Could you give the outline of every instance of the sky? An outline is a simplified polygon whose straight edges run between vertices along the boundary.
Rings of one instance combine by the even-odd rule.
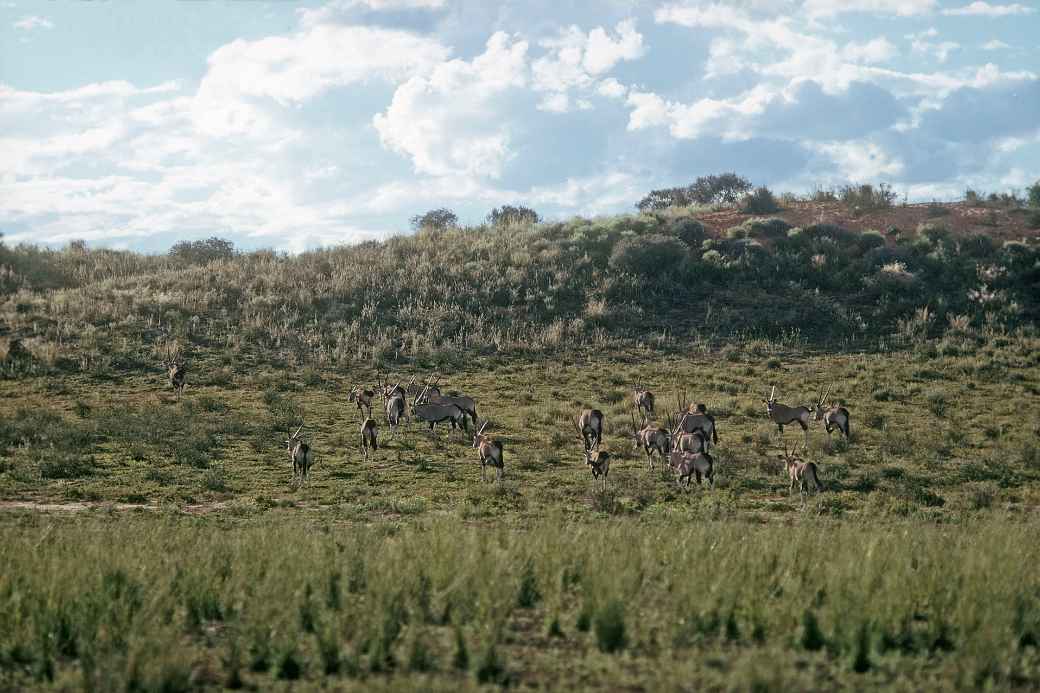
[[[911,200],[958,200],[968,187],[985,192],[1023,190],[1040,175],[1040,1],[970,0],[501,0],[336,0],[322,3],[246,0],[196,0],[135,2],[0,0],[0,229],[5,241],[59,246],[78,239],[94,245],[161,253],[176,241],[220,236],[243,248],[271,248],[291,252],[402,234],[413,215],[448,206],[465,223],[478,223],[496,205],[525,203],[550,220],[626,212],[649,190],[688,184],[701,175],[733,171],[776,191],[803,192],[850,183],[886,182]]]

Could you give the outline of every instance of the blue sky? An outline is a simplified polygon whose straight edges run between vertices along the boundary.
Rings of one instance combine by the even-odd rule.
[[[912,199],[957,199],[968,186],[987,192],[1024,188],[1040,177],[1040,5],[1033,0],[736,0],[729,2],[612,0],[344,0],[320,3],[203,0],[137,3],[0,0],[0,228],[6,241],[61,245],[77,238],[98,245],[160,251],[179,239],[220,235],[245,248],[268,247],[292,251],[406,232],[411,215],[445,205],[473,224],[501,203],[526,203],[552,219],[627,211],[649,189],[688,183],[698,176],[732,169],[779,192],[856,182],[887,182]]]

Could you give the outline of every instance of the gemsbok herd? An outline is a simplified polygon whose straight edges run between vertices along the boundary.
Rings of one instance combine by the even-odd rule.
[[[372,416],[373,403],[381,395],[385,420],[391,437],[400,426],[409,421],[427,424],[432,436],[438,423],[450,424],[453,430],[461,429],[467,436],[473,424],[472,448],[477,450],[483,482],[489,465],[495,470],[495,481],[501,481],[504,470],[503,444],[485,432],[490,421],[480,422],[474,398],[459,394],[442,394],[437,375],[420,385],[413,378],[403,386],[398,382],[392,385],[380,374],[380,387],[369,389],[355,383],[348,392],[347,402],[355,404],[361,418],[360,445],[364,458],[379,450],[377,421]],[[655,454],[668,465],[679,486],[689,488],[692,480],[714,487],[717,466],[710,449],[719,444],[718,426],[706,403],[690,403],[685,389],[676,393],[676,410],[666,415],[666,427],[656,423],[655,395],[642,385],[632,390],[631,435],[636,450],[642,448],[649,472],[655,471]],[[775,424],[782,440],[785,425],[798,424],[806,437],[802,449],[808,449],[808,430],[811,422],[822,422],[829,437],[836,430],[848,441],[850,434],[850,413],[844,406],[826,403],[829,391],[818,397],[812,405],[792,407],[778,402],[774,385],[768,398],[763,400],[769,420]],[[604,411],[584,408],[573,421],[582,446],[584,460],[594,479],[606,486],[612,453],[601,449],[605,428]],[[801,495],[821,490],[817,465],[798,456],[783,443],[783,454],[778,455],[789,478],[791,495],[797,483]],[[306,483],[313,460],[313,451],[301,436],[303,424],[284,441],[292,464],[294,482]],[[182,362],[163,363],[172,388],[180,396],[185,389],[187,368]],[[408,394],[412,397],[409,415]]]

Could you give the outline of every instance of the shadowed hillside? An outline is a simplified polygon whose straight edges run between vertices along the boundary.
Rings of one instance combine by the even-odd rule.
[[[563,222],[450,229],[289,256],[264,251],[239,254],[219,240],[194,244],[194,251],[151,256],[72,245],[58,251],[0,247],[3,335],[37,367],[93,370],[153,368],[155,360],[174,351],[191,354],[214,349],[267,361],[324,365],[417,358],[454,358],[481,353],[529,353],[650,341],[662,348],[685,348],[690,344],[764,338],[814,346],[876,348],[933,335],[954,324],[1002,329],[1034,324],[1040,312],[1040,248],[1030,239],[1002,242],[960,226],[953,232],[942,217],[910,228],[856,231],[826,222],[794,227],[781,216],[760,217],[707,209],[699,212],[717,225],[721,215],[738,222],[719,232],[700,222],[695,208]],[[792,218],[826,218],[827,203],[812,212],[803,202],[787,211]]]

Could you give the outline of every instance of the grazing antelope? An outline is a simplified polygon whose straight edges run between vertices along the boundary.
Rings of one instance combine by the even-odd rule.
[[[714,461],[710,454],[705,452],[693,453],[674,451],[668,456],[668,464],[676,474],[677,485],[689,487],[691,477],[695,477],[699,486],[702,481],[702,477],[708,480],[710,487],[714,488]]]
[[[348,402],[355,403],[359,412],[367,418],[371,418],[371,408],[372,402],[375,396],[375,392],[368,389],[362,389],[360,385],[353,385],[348,396]]]
[[[377,434],[377,426],[375,420],[371,418],[367,418],[364,422],[361,428],[361,443],[365,459],[367,460],[370,448],[374,451],[378,451]]]
[[[671,450],[671,438],[668,430],[646,422],[641,428],[637,427],[634,415],[632,415],[633,437],[635,441],[635,447],[642,447],[647,457],[649,472],[654,470],[653,452],[657,451],[663,459]]]
[[[493,466],[496,470],[496,480],[501,481],[504,468],[503,447],[500,441],[492,440],[490,436],[483,433],[488,423],[486,420],[473,437],[472,447],[477,449],[481,465],[481,475],[482,481],[486,481],[486,466]]]
[[[454,429],[460,428],[468,433],[467,414],[456,405],[445,403],[426,403],[424,404],[413,404],[412,411],[415,419],[429,424],[430,431],[433,432],[437,423],[449,421]]]
[[[789,495],[793,495],[794,486],[797,481],[801,496],[806,495],[808,488],[808,481],[812,480],[814,487],[814,492],[821,492],[823,488],[818,477],[818,469],[816,464],[812,462],[806,462],[792,452],[788,452],[785,442],[784,449],[784,454],[777,456],[784,462],[784,466],[790,478]]]
[[[586,450],[591,450],[599,447],[602,440],[604,417],[603,413],[597,409],[585,409],[580,414],[577,420],[577,426]]]
[[[673,436],[682,433],[693,433],[700,430],[703,434],[706,442],[710,442],[717,445],[719,440],[716,422],[713,416],[708,413],[706,405],[697,403],[696,407],[689,403],[684,389],[681,394],[677,394],[677,402],[680,408],[674,417],[680,422],[677,427],[673,429]]]
[[[768,416],[777,426],[782,438],[784,425],[795,423],[799,424],[805,434],[805,447],[807,447],[808,437],[808,427],[811,420],[811,410],[805,406],[791,407],[778,403],[775,398],[775,386],[773,386],[769,399],[763,400],[766,404]]]
[[[166,368],[171,387],[176,391],[178,395],[182,395],[186,382],[186,375],[187,369],[185,365],[176,361],[161,364]]]
[[[633,399],[636,409],[641,414],[644,425],[648,422],[649,418],[653,416],[655,412],[654,407],[655,398],[653,393],[641,387],[637,387],[633,392]]]
[[[285,442],[287,450],[293,466],[293,479],[299,478],[301,483],[306,482],[313,459],[311,447],[300,438],[300,433],[303,427],[303,423]]]
[[[442,395],[439,389],[435,384],[432,385],[428,383],[414,399],[412,404],[423,404],[427,403],[442,404],[451,404],[456,406],[472,419],[475,428],[478,422],[475,400],[469,397],[461,395]]]
[[[834,405],[825,408],[824,403],[830,391],[826,391],[828,392],[818,399],[818,403],[811,408],[813,415],[813,420],[818,422],[823,421],[829,437],[834,429],[838,429],[845,437],[847,441],[850,435],[849,418],[849,412],[845,407]]]
[[[600,479],[603,486],[605,489],[610,461],[610,453],[606,451],[594,451],[587,448],[584,452],[586,465],[590,467],[594,479]]]

